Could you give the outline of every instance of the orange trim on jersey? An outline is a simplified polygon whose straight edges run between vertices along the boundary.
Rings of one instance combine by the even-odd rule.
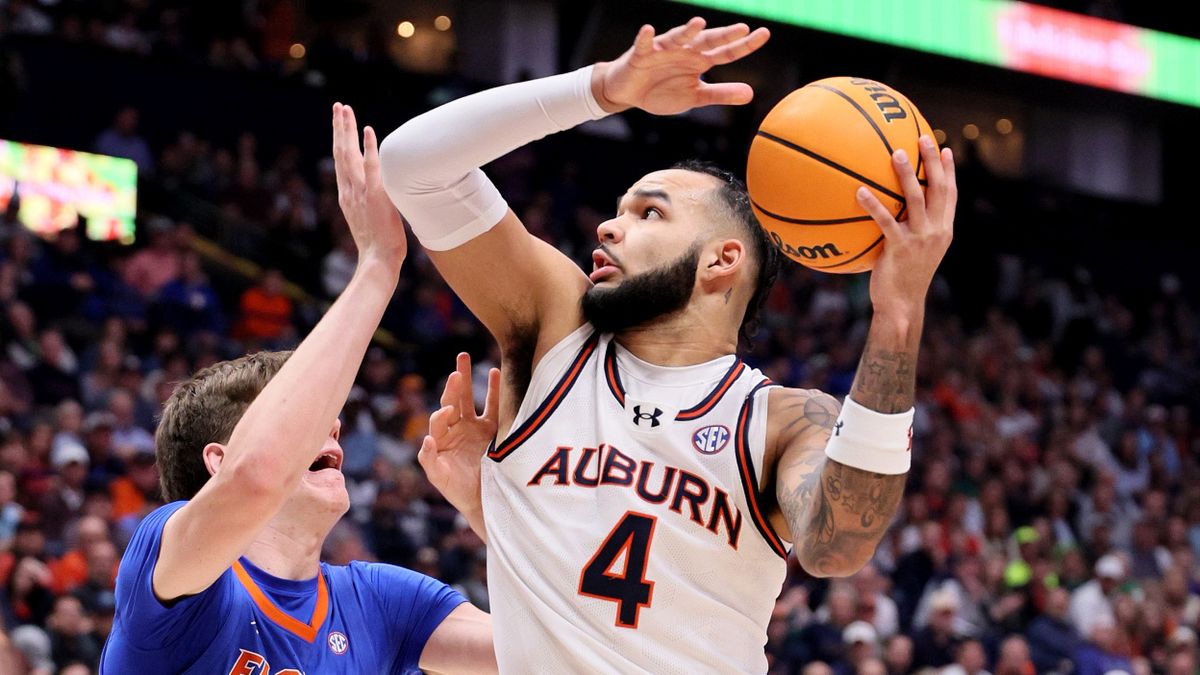
[[[751,512],[752,520],[760,533],[775,553],[786,560],[787,550],[782,540],[775,531],[760,505],[761,499],[752,458],[750,454],[749,430],[755,393],[760,389],[773,384],[769,379],[764,379],[748,394],[740,412],[735,433],[735,451],[742,487]]]
[[[568,370],[546,399],[525,422],[504,441],[488,452],[488,457],[495,461],[501,461],[530,437],[545,423],[560,404],[582,371],[583,367],[597,347],[599,337],[598,333],[594,333],[583,346]]]
[[[745,369],[745,364],[739,359],[734,362],[714,388],[696,405],[680,412],[674,417],[678,421],[689,421],[697,419],[708,413],[721,399]],[[621,406],[625,406],[626,393],[620,378],[615,347],[615,341],[610,341],[605,357],[605,376],[610,391]]]
[[[625,392],[618,373],[615,355],[615,345],[611,340],[606,351],[605,364],[605,369],[606,379],[610,390],[619,404],[623,407],[625,406]]]
[[[696,406],[680,412],[676,416],[677,421],[687,421],[694,420],[708,413],[721,399],[745,369],[745,364],[739,359],[733,364],[710,394]]]
[[[317,598],[310,623],[306,624],[292,617],[277,607],[273,602],[259,587],[238,560],[233,566],[236,577],[249,594],[258,608],[267,618],[280,627],[310,643],[314,642],[318,632],[327,617],[328,609],[328,591],[323,574],[318,573]]]

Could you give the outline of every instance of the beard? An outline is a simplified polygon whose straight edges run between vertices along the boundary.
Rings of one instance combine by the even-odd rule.
[[[592,287],[582,296],[581,303],[584,316],[600,333],[616,333],[643,326],[650,322],[683,309],[690,299],[693,291],[701,246],[697,243],[676,260],[656,268],[628,278],[613,288]]]

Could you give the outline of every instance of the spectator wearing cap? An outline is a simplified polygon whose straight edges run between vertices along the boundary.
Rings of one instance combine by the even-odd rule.
[[[944,589],[939,589],[930,596],[930,612],[928,624],[914,635],[914,666],[918,669],[929,667],[941,668],[953,662],[959,639],[955,626],[956,615],[959,608],[959,600],[954,592]]]
[[[43,530],[55,555],[61,553],[63,530],[79,513],[84,501],[84,486],[89,470],[90,458],[85,448],[76,441],[61,444],[52,450],[50,457],[51,465],[55,472],[53,485],[42,498],[39,509],[43,519]]]
[[[1093,623],[1109,619],[1115,620],[1112,599],[1114,593],[1126,577],[1125,563],[1118,555],[1110,553],[1101,557],[1094,566],[1095,577],[1075,590],[1071,597],[1069,612],[1072,624],[1080,635],[1089,637],[1092,633]]]
[[[987,662],[987,656],[981,642],[974,639],[967,639],[960,643],[957,648],[954,662],[940,670],[939,675],[992,675],[986,670]]]
[[[1122,637],[1118,631],[1115,619],[1110,615],[1101,615],[1089,623],[1090,630],[1087,642],[1081,643],[1074,653],[1073,659],[1075,666],[1074,675],[1104,675],[1113,671],[1133,673],[1133,666],[1127,655],[1123,652]]]
[[[1068,673],[1072,667],[1070,661],[1080,642],[1080,636],[1071,623],[1069,615],[1070,593],[1062,588],[1053,588],[1048,591],[1043,612],[1031,622],[1026,632],[1029,643],[1031,657],[1038,673],[1042,675],[1049,673]]]
[[[51,639],[43,629],[35,625],[26,624],[17,626],[12,629],[9,639],[13,650],[29,671],[30,675],[50,675],[55,672],[55,664],[51,657]],[[0,660],[0,666],[4,662]],[[22,672],[18,670],[10,672]]]
[[[848,624],[842,633],[842,639],[844,646],[844,659],[834,664],[835,673],[839,675],[854,675],[860,671],[866,661],[876,659],[879,649],[877,632],[871,624],[865,621],[857,620]]]

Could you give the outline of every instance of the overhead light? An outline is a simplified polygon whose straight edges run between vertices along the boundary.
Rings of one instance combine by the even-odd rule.
[[[996,123],[996,131],[1002,135],[1006,135],[1012,132],[1014,128],[1013,122],[1006,118],[1000,118]]]
[[[399,23],[397,27],[397,34],[402,38],[409,38],[415,34],[415,25],[410,21],[405,20]]]
[[[934,138],[939,145],[946,143],[947,135],[945,131],[941,129],[934,129],[933,132]]]
[[[289,55],[294,59],[300,59],[304,57],[306,53],[306,49],[304,45],[300,43],[293,43],[289,49]]]
[[[434,23],[435,28],[440,31],[446,31],[451,28],[452,24],[451,18],[445,15],[440,15],[435,18]]]
[[[969,140],[973,140],[979,137],[980,132],[978,127],[974,124],[966,124],[963,129],[963,136]]]

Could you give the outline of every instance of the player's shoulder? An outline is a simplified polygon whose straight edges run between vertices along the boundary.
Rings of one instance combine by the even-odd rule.
[[[347,565],[331,565],[322,563],[322,568],[333,587],[352,587],[361,595],[372,595],[382,600],[392,597],[427,593],[446,587],[444,583],[426,575],[400,566],[378,562],[352,561]]]
[[[833,396],[818,389],[806,389],[777,386],[770,389],[768,393],[768,414],[781,420],[795,419],[796,415],[805,418],[813,417],[812,421],[825,423],[831,413],[835,419],[841,410],[841,402]]]
[[[768,455],[776,457],[795,443],[807,437],[817,437],[823,445],[828,434],[833,428],[841,411],[841,402],[831,395],[816,389],[805,389],[782,387],[775,387],[770,390],[768,399],[767,440]]]

